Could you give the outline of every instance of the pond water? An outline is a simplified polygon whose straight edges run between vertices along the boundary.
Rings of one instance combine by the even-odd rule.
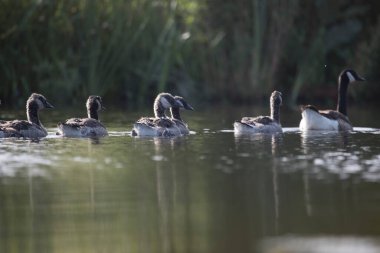
[[[358,126],[353,133],[336,133],[316,132],[308,134],[299,133],[297,126],[301,115],[296,111],[286,110],[281,114],[285,133],[276,135],[257,135],[235,136],[232,130],[232,122],[244,115],[255,115],[267,112],[266,108],[236,108],[220,107],[183,113],[193,133],[189,136],[173,138],[137,138],[129,136],[133,121],[147,112],[127,112],[108,109],[101,116],[110,133],[108,137],[97,139],[70,139],[55,136],[55,124],[68,116],[79,115],[73,111],[62,112],[44,111],[41,115],[43,123],[49,129],[49,136],[39,141],[8,139],[0,140],[0,252],[219,252],[380,252],[380,129],[380,120],[371,108],[351,110],[351,120]],[[2,118],[24,117],[23,112],[3,111]]]

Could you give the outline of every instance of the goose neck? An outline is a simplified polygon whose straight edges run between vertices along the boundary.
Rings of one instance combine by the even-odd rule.
[[[39,110],[37,102],[31,101],[27,103],[27,118],[29,122],[36,124],[40,126],[42,126],[42,125],[39,119],[38,110]]]
[[[343,81],[345,80],[340,80],[342,81],[338,84],[338,96],[337,111],[347,116],[347,96],[348,82]]]
[[[275,101],[271,101],[270,107],[271,109],[271,118],[276,121],[276,122],[280,124],[280,105],[279,105],[275,103],[273,102]]]
[[[89,118],[95,119],[98,120],[98,111],[95,109],[90,107],[87,111],[88,117]]]
[[[172,118],[175,119],[182,121],[180,114],[180,109],[176,107],[171,107],[170,109]]]
[[[162,118],[166,117],[165,113],[165,109],[159,100],[160,99],[156,99],[154,103],[154,109],[153,107],[155,117],[158,118]]]

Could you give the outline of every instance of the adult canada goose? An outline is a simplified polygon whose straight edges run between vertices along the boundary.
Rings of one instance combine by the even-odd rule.
[[[37,138],[46,137],[48,133],[41,123],[39,119],[38,111],[45,108],[54,108],[46,99],[42,94],[33,93],[29,98],[26,103],[27,120],[0,121],[0,138],[12,137]]]
[[[90,95],[86,102],[86,105],[88,118],[72,118],[67,120],[63,123],[58,123],[58,133],[56,133],[65,137],[97,137],[109,135],[107,131],[103,124],[99,121],[98,114],[100,110],[104,109],[101,96]]]
[[[183,105],[174,98],[171,94],[167,93],[159,93],[155,99],[153,108],[155,117],[143,117],[138,120],[134,125],[132,132],[132,136],[174,136],[181,135],[180,129],[176,125],[175,123],[168,118],[165,114],[166,110],[172,107],[183,107]]]
[[[365,79],[357,74],[354,70],[348,69],[344,69],[340,74],[338,80],[338,95],[337,110],[319,110],[315,107],[311,105],[302,106],[301,109],[302,114],[302,118],[299,126],[301,131],[314,130],[345,131],[349,131],[353,129],[353,127],[347,116],[347,104],[346,100],[347,94],[347,90],[350,83],[357,81],[365,81]]]
[[[172,107],[170,108],[171,114],[171,119],[176,125],[179,129],[182,135],[186,135],[190,133],[189,132],[188,126],[182,119],[180,115],[180,107]],[[194,110],[194,109],[190,104],[186,102],[184,98],[179,96],[175,96],[176,101],[183,105],[181,107],[187,110]]]
[[[259,116],[254,118],[250,117],[244,117],[239,121],[234,122],[234,129],[235,133],[275,133],[282,132],[282,128],[280,122],[280,107],[282,104],[282,93],[278,91],[273,91],[270,98],[270,104],[271,116]]]

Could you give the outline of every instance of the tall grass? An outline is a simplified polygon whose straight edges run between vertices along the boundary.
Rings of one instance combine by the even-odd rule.
[[[310,97],[310,91],[334,86],[337,73],[345,66],[356,67],[352,60],[356,59],[365,75],[366,69],[373,71],[377,63],[356,53],[358,48],[367,54],[380,54],[374,45],[379,33],[372,33],[376,28],[379,4],[373,0],[361,3],[342,0],[333,2],[326,0],[311,1],[289,0],[154,0],[101,0],[97,1],[83,0],[22,0],[18,1],[2,0],[0,4],[0,78],[3,87],[0,96],[8,104],[22,104],[31,91],[39,91],[58,103],[80,102],[90,94],[99,94],[116,103],[121,102],[131,105],[149,104],[157,92],[166,90],[209,101],[222,100],[241,102],[266,97],[274,89],[281,89],[287,96],[287,100],[295,104],[300,97]]]
[[[3,89],[3,96],[10,97],[15,101],[21,95],[25,95],[34,90],[39,90],[51,97],[62,102],[71,98],[82,98],[92,93],[103,95],[117,96],[118,99],[131,100],[135,103],[143,103],[143,98],[166,89],[171,68],[175,61],[176,53],[176,44],[178,33],[175,18],[175,6],[169,1],[102,1],[93,1],[58,0],[54,1],[33,1],[3,2],[1,17],[5,22],[6,11],[13,10],[11,20],[14,24],[2,24],[0,61],[2,81],[6,81],[7,89]]]

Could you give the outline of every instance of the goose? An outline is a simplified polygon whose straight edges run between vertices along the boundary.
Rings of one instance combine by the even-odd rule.
[[[169,93],[159,93],[155,99],[153,108],[155,117],[143,117],[138,120],[134,125],[132,131],[132,136],[176,136],[181,135],[180,129],[176,125],[173,121],[164,114],[166,110],[172,107],[183,107],[183,104],[177,101],[174,96]]]
[[[90,95],[86,102],[87,113],[88,117],[86,118],[74,118],[68,119],[63,123],[58,123],[58,131],[57,135],[61,135],[64,137],[97,137],[109,135],[107,131],[103,124],[99,121],[98,114],[100,110],[104,109],[101,96]]]
[[[190,133],[188,126],[182,119],[180,115],[180,107],[171,107],[170,109],[171,115],[171,119],[176,125],[179,129],[181,134],[184,135],[186,135]],[[190,104],[186,102],[184,98],[179,96],[174,96],[175,100],[182,105],[181,107],[187,110],[191,110],[193,111],[194,109]]]
[[[280,107],[282,104],[282,93],[278,91],[273,91],[270,98],[270,104],[271,116],[259,116],[254,118],[250,117],[244,117],[239,121],[235,121],[234,126],[234,132],[243,134],[246,133],[277,133],[282,132],[282,128],[280,122]]]
[[[26,108],[27,120],[23,120],[3,121],[0,122],[0,138],[14,137],[31,138],[39,138],[46,137],[48,133],[41,123],[39,119],[38,111],[45,108],[54,108],[47,100],[42,94],[33,93],[28,99],[26,103]]]
[[[358,81],[365,81],[365,79],[357,74],[354,70],[350,69],[344,69],[340,74],[338,80],[338,93],[337,110],[318,110],[314,105],[309,105],[301,106],[301,110],[302,118],[299,127],[301,131],[314,130],[339,131],[349,131],[353,130],[353,127],[347,116],[347,104],[346,100],[348,85],[353,82]]]

